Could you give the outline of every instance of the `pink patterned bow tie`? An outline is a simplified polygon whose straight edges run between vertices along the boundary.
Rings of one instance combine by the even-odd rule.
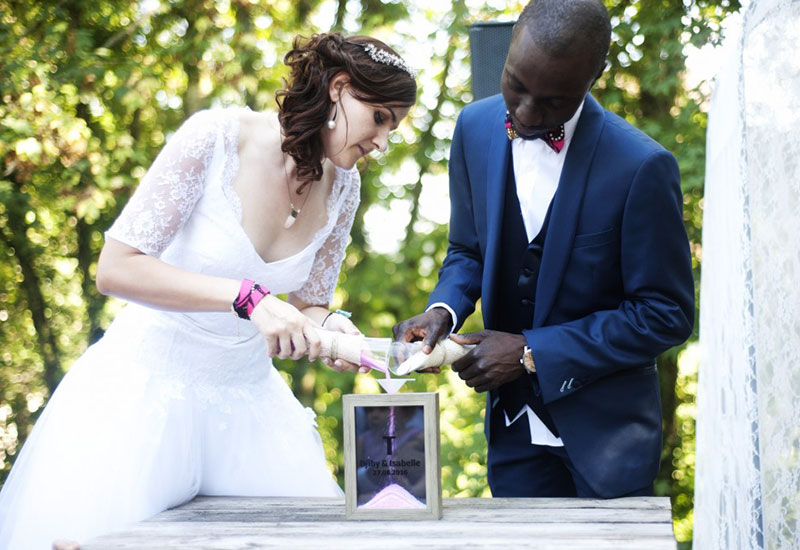
[[[565,142],[565,130],[563,124],[552,129],[529,136],[522,135],[517,132],[513,125],[510,113],[507,113],[505,119],[505,126],[509,141],[519,137],[526,140],[541,139],[556,153],[560,153],[564,146]]]

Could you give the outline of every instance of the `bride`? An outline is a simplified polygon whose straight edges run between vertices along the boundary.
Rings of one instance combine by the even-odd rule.
[[[332,33],[297,39],[284,59],[292,71],[284,89],[277,93],[279,116],[236,108],[202,111],[189,118],[165,146],[106,237],[96,272],[99,291],[130,301],[105,333],[69,370],[32,431],[0,495],[0,550],[46,550],[56,538],[84,540],[119,528],[185,502],[197,495],[251,495],[338,496],[342,492],[327,468],[312,412],[302,407],[272,365],[271,357],[315,360],[321,348],[313,327],[358,334],[358,330],[345,316],[328,311],[359,199],[360,180],[355,161],[374,150],[385,151],[388,137],[416,101],[415,73],[385,44],[373,38]],[[358,366],[323,358],[335,370],[357,370]]]

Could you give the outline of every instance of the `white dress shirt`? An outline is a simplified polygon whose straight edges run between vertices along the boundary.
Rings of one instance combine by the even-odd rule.
[[[532,240],[541,230],[547,211],[555,194],[571,141],[584,105],[582,101],[573,117],[565,123],[565,141],[562,150],[558,153],[554,152],[543,139],[526,140],[518,138],[512,140],[512,159],[518,197],[528,242]],[[526,405],[523,409],[515,413],[513,418],[509,417],[509,411],[504,411],[506,427],[511,425],[526,413],[529,421],[532,444],[552,446],[563,446],[562,440],[554,435],[534,412]],[[443,307],[449,311],[453,319],[453,327],[457,326],[457,317],[454,311],[448,304],[438,302],[431,305],[428,310],[434,307]],[[496,398],[491,407],[497,406]]]
[[[550,204],[556,191],[570,143],[583,107],[582,102],[574,116],[564,124],[565,130],[565,140],[563,149],[558,153],[554,152],[543,139],[526,140],[519,138],[512,140],[512,159],[517,192],[528,241],[529,243],[540,231]]]

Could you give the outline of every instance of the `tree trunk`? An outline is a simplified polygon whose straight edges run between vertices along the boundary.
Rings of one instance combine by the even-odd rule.
[[[41,282],[35,268],[36,259],[37,255],[32,246],[26,239],[27,225],[25,221],[25,213],[16,205],[9,205],[7,212],[7,225],[10,235],[1,234],[8,247],[15,251],[14,256],[20,267],[23,277],[21,288],[27,302],[27,308],[31,314],[40,354],[44,365],[44,379],[46,385],[51,395],[64,373],[60,362],[60,352],[55,335],[46,313],[46,301],[41,290]]]
[[[406,228],[403,244],[403,250],[409,246],[414,236],[413,226],[419,217],[419,199],[422,189],[422,177],[429,171],[432,161],[425,153],[433,148],[435,143],[435,138],[433,131],[435,124],[441,120],[441,109],[447,97],[447,80],[457,47],[455,30],[450,36],[450,41],[444,59],[444,64],[441,74],[438,97],[436,106],[431,114],[431,121],[425,132],[418,140],[419,145],[415,158],[420,168],[419,178],[411,191],[412,197],[412,210],[409,223]],[[467,13],[465,2],[461,0],[453,3],[453,10],[455,17],[452,27],[456,29],[460,28],[459,21],[463,15]]]
[[[95,258],[94,251],[92,247],[92,235],[94,231],[94,226],[87,224],[79,216],[76,227],[76,237],[77,245],[76,256],[82,279],[81,283],[82,293],[85,305],[86,317],[89,323],[88,340],[89,346],[101,337],[103,332],[98,321],[99,315],[108,299],[98,292],[90,271]]]
[[[422,190],[422,177],[429,171],[432,161],[425,153],[434,147],[435,138],[433,130],[436,123],[441,120],[441,109],[447,96],[447,79],[456,49],[454,41],[452,37],[444,58],[444,66],[441,73],[440,88],[436,106],[431,115],[431,121],[424,134],[418,140],[418,150],[415,157],[419,166],[419,178],[411,190],[412,200],[412,210],[409,222],[406,228],[402,249],[406,249],[410,244],[414,236],[413,226],[419,217],[419,200]]]
[[[333,25],[332,30],[341,31],[343,28],[343,24],[346,13],[347,0],[338,0],[336,13],[335,20]]]

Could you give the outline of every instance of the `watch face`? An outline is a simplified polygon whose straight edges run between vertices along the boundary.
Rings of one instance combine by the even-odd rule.
[[[535,365],[533,359],[531,350],[527,346],[524,348],[523,359],[523,364],[526,370],[531,373],[535,373]]]

